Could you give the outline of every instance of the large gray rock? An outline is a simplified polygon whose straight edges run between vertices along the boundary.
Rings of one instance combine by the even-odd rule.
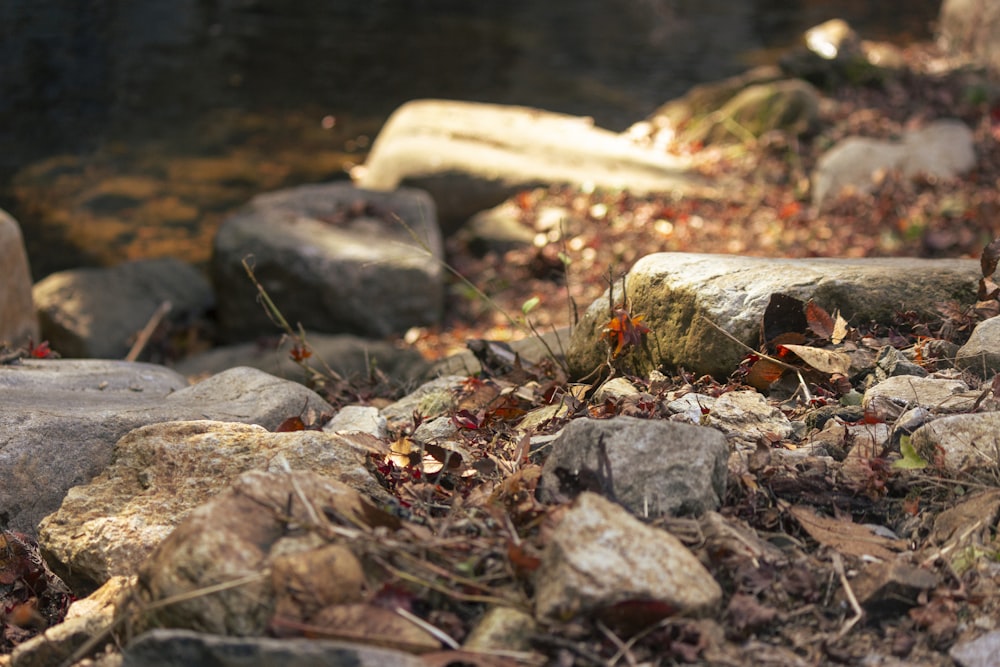
[[[696,515],[719,508],[725,495],[728,448],[725,437],[718,430],[689,424],[624,417],[606,420],[578,419],[569,423],[552,444],[551,452],[545,462],[538,490],[539,499],[548,502],[563,502],[587,491],[605,495],[639,516]]]
[[[455,230],[472,215],[495,206],[520,189],[552,184],[590,185],[609,188],[626,188],[632,193],[683,191],[705,186],[703,180],[689,172],[689,161],[638,145],[621,135],[593,126],[593,120],[523,107],[437,100],[419,100],[405,104],[394,112],[379,134],[363,168],[357,171],[356,182],[362,187],[388,191],[403,185],[422,188],[432,194],[446,233]]]
[[[262,306],[242,263],[247,258],[265,290],[289,323],[323,333],[352,333],[375,337],[404,332],[411,327],[435,323],[441,316],[444,296],[441,237],[433,202],[426,194],[408,188],[386,193],[360,190],[346,182],[298,187],[257,196],[241,211],[223,222],[214,240],[212,275],[217,293],[226,295],[217,308],[221,336],[229,340],[249,340],[279,331]]]
[[[35,285],[33,293],[43,336],[62,357],[123,359],[132,347],[133,339],[165,301],[172,305],[165,319],[182,323],[206,313],[214,301],[211,287],[205,278],[191,266],[172,258],[132,261],[110,268],[89,268],[69,270],[50,275]]]
[[[73,582],[101,583],[116,575],[128,576],[192,509],[221,491],[246,470],[306,469],[337,479],[372,495],[386,495],[364,467],[366,452],[352,445],[349,439],[316,431],[272,433],[257,425],[208,421],[188,421],[153,424],[131,431],[116,443],[111,464],[90,483],[72,488],[57,511],[43,519],[38,528],[38,541],[52,567]]]
[[[551,535],[536,574],[535,614],[540,621],[563,622],[579,616],[592,616],[618,603],[634,600],[658,602],[681,616],[710,614],[719,604],[723,595],[720,586],[694,555],[670,533],[644,524],[618,505],[594,493],[584,493],[573,503]]]
[[[231,369],[190,388],[182,376],[161,366],[98,360],[27,360],[16,366],[0,366],[0,487],[0,525],[33,534],[40,519],[57,509],[69,488],[86,483],[108,466],[115,441],[136,427],[159,422],[196,419],[212,419],[256,424],[272,430],[284,420],[311,408],[319,412],[332,412],[332,407],[308,388],[247,368]]]
[[[1000,412],[949,415],[929,422],[912,433],[911,442],[916,452],[927,461],[952,473],[977,469],[996,469],[1000,460],[1000,448],[996,435],[1000,427]]]
[[[681,253],[656,253],[640,259],[628,273],[626,289],[633,316],[644,315],[644,322],[651,330],[640,350],[623,354],[621,360],[642,376],[662,365],[725,378],[734,371],[747,351],[715,328],[711,322],[753,349],[757,349],[762,316],[772,293],[785,293],[806,301],[811,299],[831,313],[838,309],[850,322],[891,322],[897,311],[911,309],[932,315],[937,304],[951,299],[972,303],[982,270],[976,260],[864,259],[780,259]],[[592,303],[574,330],[566,356],[572,374],[580,378],[606,362],[608,349],[601,332],[610,318],[607,293]],[[620,285],[615,286],[615,301],[622,300]]]
[[[25,343],[30,339],[39,342],[39,329],[32,298],[32,280],[23,238],[17,221],[0,208],[0,267],[3,267],[3,279],[0,283],[0,343],[5,343],[12,347],[16,347]]]
[[[869,192],[874,186],[873,178],[876,172],[897,169],[907,178],[923,174],[944,179],[953,178],[971,169],[976,163],[973,133],[965,124],[956,120],[937,120],[918,130],[907,131],[900,142],[895,142],[859,137],[850,137],[839,142],[819,159],[812,178],[813,205],[820,207],[837,196],[845,187],[860,193]]]

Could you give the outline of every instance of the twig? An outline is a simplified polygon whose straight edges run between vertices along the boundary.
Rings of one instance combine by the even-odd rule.
[[[614,667],[623,656],[631,667],[636,667],[637,664],[634,656],[631,651],[631,646],[618,637],[615,633],[602,622],[598,620],[596,626],[604,636],[616,646],[618,650],[616,653],[608,662],[609,667]]]
[[[837,634],[837,639],[841,638],[855,625],[860,621],[864,613],[847,579],[840,553],[832,552],[832,562],[855,616],[847,620],[843,626]]]
[[[741,341],[704,315],[699,315],[699,317],[725,336],[748,352],[756,355],[780,366],[787,370],[791,370],[795,372],[799,380],[800,386],[807,402],[812,402],[812,397],[804,380],[799,369],[795,366],[787,363],[761,352],[755,350]]]
[[[126,356],[124,361],[131,362],[135,362],[149,341],[156,329],[172,307],[172,303],[168,300],[162,302],[139,333],[132,347]]]
[[[451,649],[456,650],[460,648],[460,644],[446,633],[435,626],[429,623],[400,607],[395,607],[394,611],[403,618],[417,626],[433,636]]]

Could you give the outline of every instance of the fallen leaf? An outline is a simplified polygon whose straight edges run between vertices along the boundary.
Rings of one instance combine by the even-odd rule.
[[[836,312],[835,319],[834,328],[830,338],[831,342],[835,345],[839,345],[846,337],[849,331],[847,321],[842,316],[839,311]]]
[[[809,329],[811,331],[820,338],[824,340],[829,340],[832,336],[835,326],[834,319],[821,307],[811,300],[805,304],[805,314]]]
[[[901,552],[906,550],[906,543],[901,540],[894,540],[877,535],[866,527],[844,519],[836,519],[818,515],[811,508],[804,506],[789,506],[788,511],[811,537],[821,544],[834,549],[844,555],[861,557],[870,556],[885,560],[892,560]]]
[[[1000,236],[985,246],[981,256],[981,264],[982,274],[984,278],[988,278],[995,273],[1000,256]]]
[[[851,362],[849,355],[841,352],[808,346],[785,344],[782,347],[790,351],[811,367],[822,372],[830,374],[838,373],[844,375],[848,375],[850,370]]]

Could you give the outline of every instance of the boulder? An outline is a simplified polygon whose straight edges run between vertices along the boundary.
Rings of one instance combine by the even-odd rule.
[[[356,172],[355,182],[361,187],[387,191],[405,185],[426,189],[435,200],[445,234],[455,231],[472,215],[497,205],[519,190],[553,184],[584,185],[617,189],[627,188],[632,193],[689,191],[707,184],[692,172],[688,160],[635,144],[625,136],[594,126],[591,119],[550,112],[534,108],[438,100],[410,101],[395,111],[380,132],[364,166]]]
[[[974,302],[981,269],[977,260],[864,259],[780,259],[681,253],[656,253],[640,259],[628,273],[626,289],[632,316],[642,315],[651,332],[637,349],[622,354],[620,361],[632,367],[638,375],[646,375],[661,365],[724,378],[734,371],[747,350],[728,338],[716,326],[754,350],[758,348],[762,316],[772,294],[784,293],[806,301],[811,299],[831,313],[839,309],[847,321],[889,323],[901,308],[931,314],[942,301]],[[606,362],[609,351],[602,332],[610,317],[607,292],[589,307],[574,330],[566,355],[571,374],[581,378]],[[615,302],[623,300],[620,287],[616,285]]]
[[[88,482],[110,464],[114,443],[131,430],[151,423],[196,419],[210,419],[257,424],[272,430],[287,418],[308,409],[331,413],[333,408],[308,388],[247,368],[230,369],[189,388],[184,377],[164,367],[148,364],[92,360],[24,360],[18,365],[0,366],[0,466],[0,526],[34,534],[39,520],[58,508],[69,488]]]
[[[315,595],[309,605],[318,609],[360,600],[363,582],[360,568],[344,568],[350,558],[344,549],[322,566],[309,554],[336,546],[323,537],[345,533],[327,529],[356,523],[363,527],[380,514],[364,501],[360,493],[343,483],[309,471],[267,472],[257,470],[244,473],[231,486],[191,512],[139,567],[140,604],[131,619],[140,630],[152,627],[177,628],[217,634],[250,636],[263,634],[280,604],[295,604],[295,596]],[[284,590],[289,597],[278,599],[287,581],[272,575],[271,568],[278,560],[281,572],[294,567],[293,561],[302,558],[313,567],[294,568],[301,576],[297,583],[298,591]],[[196,595],[171,605],[155,605],[157,601],[230,581],[233,585],[210,595]]]
[[[874,177],[879,171],[898,170],[908,178],[924,175],[945,179],[953,178],[970,170],[976,163],[974,138],[971,130],[960,120],[937,120],[920,129],[905,132],[900,142],[858,137],[850,137],[839,142],[820,157],[812,177],[813,204],[820,208],[847,188],[862,193],[870,191],[874,186]]]
[[[996,470],[1000,456],[1000,448],[996,435],[1000,426],[1000,412],[949,415],[933,420],[914,431],[911,437],[911,442],[917,454],[933,465],[944,469],[951,474],[977,469]]]
[[[50,275],[35,285],[33,293],[43,336],[62,357],[115,359],[126,357],[135,338],[162,304],[168,302],[171,306],[165,317],[166,321],[184,325],[202,316],[212,307],[214,299],[211,287],[205,278],[191,266],[172,258],[161,258],[124,263],[110,268],[86,268],[63,271]]]
[[[618,417],[607,420],[577,419],[570,422],[552,443],[550,453],[544,464],[537,497],[544,502],[565,502],[585,491],[601,494],[622,505],[634,514],[645,517],[668,515],[696,515],[719,508],[725,495],[727,463],[729,449],[724,436],[714,429],[687,424],[629,417]]]
[[[701,615],[713,611],[721,603],[722,589],[698,559],[676,538],[668,532],[643,524],[620,506],[594,493],[583,493],[573,503],[551,535],[535,577],[535,615],[542,622],[564,622],[577,617],[600,618],[601,612],[610,612],[616,604],[639,600],[660,606],[664,615]],[[662,619],[652,618],[643,627]]]
[[[260,303],[258,292],[242,264],[246,258],[274,304],[293,327],[299,324],[309,330],[325,333],[351,333],[376,338],[405,332],[408,328],[436,323],[441,316],[444,296],[442,242],[433,203],[425,193],[405,188],[390,193],[359,190],[346,182],[303,186],[256,196],[246,207],[223,222],[215,238],[211,265],[212,277],[217,293],[226,295],[217,308],[220,335],[227,341],[244,341],[281,332]]]
[[[32,290],[32,279],[23,238],[17,221],[0,208],[0,264],[3,268],[4,277],[0,287],[0,345],[5,343],[12,348],[27,343],[30,338],[39,343],[39,328],[33,303]]]
[[[38,542],[54,570],[77,587],[100,584],[114,576],[128,576],[191,510],[221,491],[246,470],[308,469],[384,499],[388,498],[364,466],[366,451],[355,447],[348,438],[312,430],[272,433],[257,425],[208,421],[184,421],[153,424],[131,431],[116,443],[111,464],[88,484],[71,488],[57,511],[43,519],[38,528]]]

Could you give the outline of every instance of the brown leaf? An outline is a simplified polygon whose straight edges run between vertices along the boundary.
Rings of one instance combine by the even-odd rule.
[[[789,506],[788,511],[811,537],[821,544],[834,549],[844,555],[861,557],[872,556],[886,561],[895,559],[898,553],[906,550],[906,543],[901,540],[893,540],[879,536],[867,528],[847,520],[840,520],[819,515],[808,506]]]
[[[848,322],[843,318],[838,310],[835,316],[835,320],[834,329],[831,335],[830,339],[833,344],[838,345],[845,340],[848,333]]]
[[[834,319],[830,316],[828,312],[811,300],[805,305],[805,314],[809,329],[820,338],[824,340],[829,340],[833,334],[835,327]]]
[[[790,351],[811,367],[824,373],[848,375],[851,364],[851,358],[846,353],[807,346],[786,344],[781,346]]]
[[[981,264],[982,274],[984,278],[988,278],[993,275],[996,270],[998,262],[1000,259],[1000,237],[994,239],[985,247],[981,256]]]
[[[766,358],[759,358],[751,367],[744,381],[748,385],[760,391],[765,391],[784,374],[786,368]]]

